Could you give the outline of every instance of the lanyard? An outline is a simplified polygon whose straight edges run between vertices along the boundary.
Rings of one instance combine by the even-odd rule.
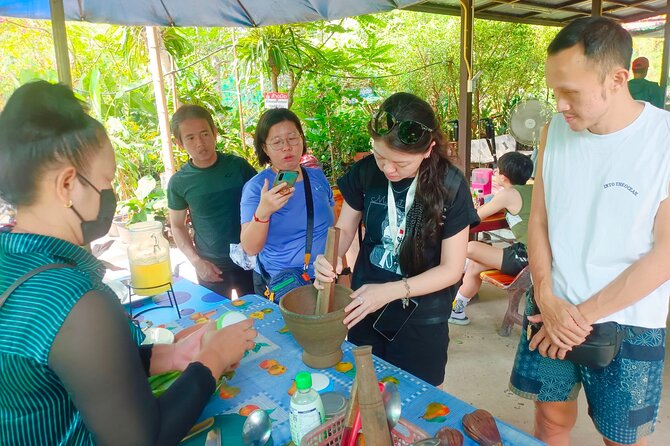
[[[401,245],[405,235],[407,216],[411,208],[414,201],[417,186],[418,174],[414,178],[407,192],[406,197],[404,211],[405,209],[404,215],[399,225],[397,219],[397,210],[393,191],[390,180],[388,183],[387,202],[388,209],[389,229],[394,249],[394,253],[397,257]]]

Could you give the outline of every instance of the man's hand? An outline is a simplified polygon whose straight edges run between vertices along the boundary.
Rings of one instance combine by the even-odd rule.
[[[198,277],[205,281],[210,282],[223,282],[222,271],[215,265],[211,262],[200,258],[193,265],[195,268]]]
[[[553,359],[564,359],[568,350],[559,347],[551,341],[547,333],[545,326],[542,326],[536,334],[530,339],[529,350],[533,351],[537,348],[538,352],[543,356]]]
[[[544,322],[543,327],[552,342],[560,349],[569,350],[574,346],[583,343],[587,335],[591,332],[592,328],[579,311],[577,307],[562,299],[556,296],[550,291],[545,291],[539,299],[535,298],[541,311],[541,315],[529,316],[528,320],[533,323]],[[535,343],[533,348],[539,344]]]

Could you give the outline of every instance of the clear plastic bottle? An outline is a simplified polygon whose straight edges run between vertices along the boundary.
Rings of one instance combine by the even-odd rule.
[[[290,405],[290,428],[292,441],[296,446],[300,446],[303,436],[325,422],[325,412],[320,396],[312,387],[312,378],[310,372],[299,372],[296,376],[296,391],[291,398]]]

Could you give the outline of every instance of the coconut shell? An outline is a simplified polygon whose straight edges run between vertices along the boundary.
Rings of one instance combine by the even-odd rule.
[[[443,427],[435,433],[435,437],[441,441],[440,446],[462,446],[464,441],[463,434],[459,431],[455,429],[447,427]]]
[[[471,413],[464,416],[462,420],[463,428],[468,435],[481,446],[501,446],[503,445],[499,431],[492,415],[487,410],[479,409]]]

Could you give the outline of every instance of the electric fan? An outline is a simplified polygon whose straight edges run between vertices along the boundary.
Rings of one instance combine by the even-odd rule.
[[[509,129],[510,133],[517,142],[529,146],[536,146],[539,142],[541,130],[551,119],[553,112],[551,105],[545,102],[532,99],[517,103],[512,109],[509,116]]]

